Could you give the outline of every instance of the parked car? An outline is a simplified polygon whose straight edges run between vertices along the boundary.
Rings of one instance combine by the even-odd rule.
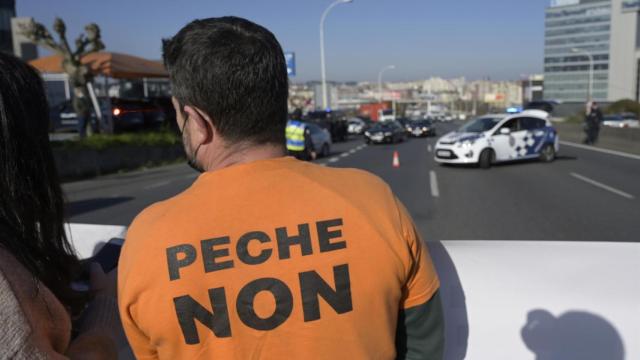
[[[176,132],[179,132],[178,126],[176,120],[176,112],[172,102],[171,97],[166,96],[162,97],[155,97],[149,98],[149,101],[163,112],[165,116],[165,121],[163,127],[170,129]]]
[[[385,122],[379,122],[365,132],[365,140],[367,144],[376,143],[392,143],[401,142],[407,139],[407,134],[405,128],[396,121],[389,121]]]
[[[435,149],[435,159],[438,163],[461,164],[477,164],[483,168],[489,168],[493,163],[517,160],[537,158],[545,162],[550,162],[554,160],[559,149],[559,138],[549,119],[549,114],[540,110],[527,110],[517,114],[507,114],[487,115],[473,120],[464,125],[458,130],[447,134],[438,140]]]
[[[308,123],[313,123],[329,131],[333,142],[347,141],[348,136],[348,126],[346,118],[343,113],[335,111],[331,112],[323,111],[315,111],[307,114],[302,120]]]
[[[367,125],[365,121],[359,118],[350,118],[348,121],[348,133],[354,135],[359,135],[363,134],[367,127]]]
[[[403,117],[399,117],[401,118],[397,118],[396,120],[404,129],[405,127],[405,131],[409,132],[407,127],[411,121],[409,118]]]
[[[533,101],[528,103],[524,108],[524,110],[541,110],[546,112],[550,114],[553,114],[555,106],[559,104],[555,101],[549,101],[543,100],[541,101]]]
[[[109,128],[106,119],[111,117],[113,124],[113,131],[118,132],[147,129],[155,129],[160,127],[166,123],[166,114],[160,107],[147,100],[133,100],[117,98],[106,99],[100,98],[99,105],[102,113],[103,123],[103,130]],[[77,131],[78,122],[77,116],[70,100],[54,106],[50,110],[50,132]],[[95,131],[97,126],[96,115],[92,108],[90,119],[90,123]]]
[[[305,123],[306,126],[310,131],[311,138],[313,143],[314,149],[319,157],[328,157],[331,153],[331,148],[332,142],[331,135],[327,129],[322,128],[316,124],[310,123]]]
[[[624,113],[622,114],[607,115],[603,117],[603,125],[606,126],[618,128],[636,128],[640,127],[640,123],[636,115],[632,113]]]
[[[432,121],[428,120],[415,120],[417,121],[412,121],[408,123],[406,127],[407,131],[410,135],[415,137],[432,136],[436,136],[436,130],[435,126]]]

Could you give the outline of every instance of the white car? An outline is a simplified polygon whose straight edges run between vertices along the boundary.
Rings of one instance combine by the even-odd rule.
[[[350,118],[348,121],[348,128],[347,130],[349,134],[358,135],[363,134],[365,130],[366,126],[366,124],[362,119],[358,118]]]
[[[435,159],[438,163],[459,164],[477,164],[483,168],[488,168],[495,163],[516,160],[538,158],[546,163],[554,160],[559,149],[559,138],[549,119],[549,113],[539,110],[527,110],[517,114],[502,114],[486,115],[475,119],[469,122],[456,131],[448,133],[439,139],[435,147]]]
[[[640,127],[640,123],[635,114],[629,113],[625,113],[621,114],[611,115],[604,116],[603,121],[603,125],[606,126],[618,128],[636,128]]]

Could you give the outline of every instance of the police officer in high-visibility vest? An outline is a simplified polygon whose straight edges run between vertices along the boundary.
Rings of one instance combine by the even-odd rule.
[[[315,160],[316,154],[311,140],[310,131],[303,122],[296,120],[289,120],[286,127],[286,143],[288,154],[302,160]]]

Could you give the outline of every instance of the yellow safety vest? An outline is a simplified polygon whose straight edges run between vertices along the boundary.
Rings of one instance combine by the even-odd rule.
[[[287,150],[292,151],[305,151],[305,140],[304,138],[305,128],[304,124],[298,121],[289,121],[287,125],[286,130]]]

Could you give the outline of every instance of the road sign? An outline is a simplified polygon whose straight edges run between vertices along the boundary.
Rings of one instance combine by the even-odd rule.
[[[285,57],[287,68],[287,72],[289,77],[294,77],[296,76],[296,72],[295,53],[293,52],[285,52]]]

